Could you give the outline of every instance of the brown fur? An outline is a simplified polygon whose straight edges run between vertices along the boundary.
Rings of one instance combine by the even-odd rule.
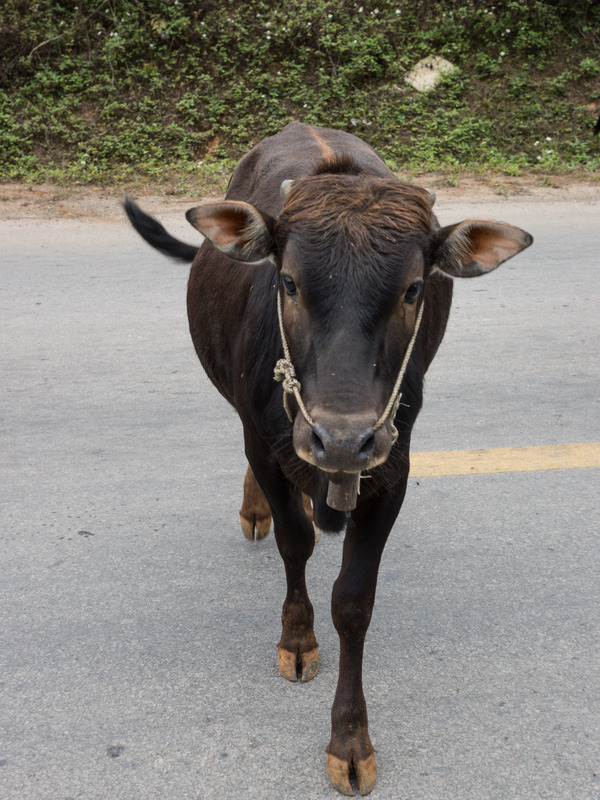
[[[376,178],[358,171],[341,174],[337,172],[339,162],[326,162],[318,167],[323,173],[294,182],[289,193],[285,208],[279,220],[280,227],[317,227],[324,237],[336,235],[348,235],[362,245],[372,237],[372,231],[383,231],[385,235],[399,238],[417,233],[427,234],[432,230],[431,201],[426,190],[401,182],[394,178]],[[342,166],[353,167],[342,161]]]

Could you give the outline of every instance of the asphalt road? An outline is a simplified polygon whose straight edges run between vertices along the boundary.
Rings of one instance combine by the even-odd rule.
[[[238,419],[203,376],[192,349],[184,313],[187,270],[152,251],[122,222],[23,220],[0,223],[1,254],[0,639],[0,799],[5,800],[248,800],[338,798],[327,782],[324,757],[339,651],[329,612],[330,591],[341,559],[341,537],[322,537],[307,570],[322,661],[318,677],[309,684],[288,684],[277,673],[276,652],[285,579],[272,535],[260,543],[245,542],[238,527],[244,463]],[[600,797],[600,555],[598,469],[411,479],[407,499],[384,556],[375,611],[366,646],[365,686],[379,771],[373,800],[591,800]],[[600,204],[511,202],[440,205],[438,213],[444,225],[473,215],[518,223],[536,236],[535,246],[487,277],[458,283],[449,331],[427,380],[426,404],[415,431],[413,448],[422,451],[599,441],[598,376]]]

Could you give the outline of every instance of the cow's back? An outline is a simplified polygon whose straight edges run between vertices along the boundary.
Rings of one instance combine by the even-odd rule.
[[[318,163],[348,154],[367,173],[387,178],[392,174],[379,155],[368,145],[356,137],[344,131],[327,129],[302,123],[291,123],[279,133],[260,142],[240,161],[233,174],[226,196],[230,200],[242,200],[251,203],[264,212],[274,217],[279,215],[283,207],[279,189],[284,180],[294,180],[311,175]]]

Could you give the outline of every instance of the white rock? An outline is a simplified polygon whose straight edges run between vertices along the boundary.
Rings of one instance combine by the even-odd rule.
[[[458,68],[450,62],[443,58],[438,56],[429,56],[420,61],[408,72],[404,75],[404,80],[419,91],[424,92],[428,91],[434,88],[444,73],[451,73],[457,71]]]

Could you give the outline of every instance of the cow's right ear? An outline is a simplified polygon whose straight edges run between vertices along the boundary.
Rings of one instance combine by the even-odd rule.
[[[220,250],[232,259],[244,262],[256,262],[273,257],[274,242],[272,232],[274,219],[258,211],[253,205],[239,201],[223,201],[203,205],[190,209],[186,214],[187,220]]]

